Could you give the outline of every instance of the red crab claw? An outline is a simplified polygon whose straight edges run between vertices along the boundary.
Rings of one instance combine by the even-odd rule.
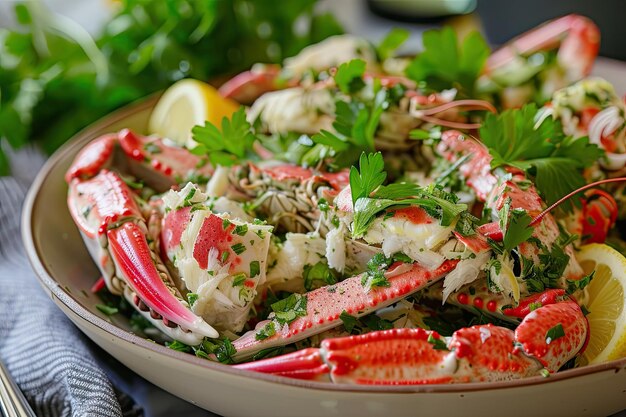
[[[553,20],[523,34],[496,51],[490,56],[487,62],[487,73],[512,62],[517,55],[529,55],[538,51],[558,48],[557,60],[568,73],[568,79],[573,82],[583,78],[589,74],[599,50],[600,32],[597,26],[589,19],[579,15],[572,14]]]
[[[219,88],[219,92],[223,97],[232,99],[243,104],[250,104],[263,94],[272,91],[287,87],[291,84],[286,81],[281,83],[279,77],[282,69],[276,65],[257,65],[250,70],[241,73],[229,80]]]
[[[257,324],[256,329],[248,332],[232,343],[237,351],[236,360],[244,360],[250,358],[253,354],[260,350],[293,343],[329,329],[339,326],[342,322],[339,316],[344,312],[359,317],[392,304],[405,297],[441,279],[455,267],[458,261],[454,260],[444,261],[441,266],[431,272],[418,264],[400,264],[391,267],[386,276],[389,283],[389,287],[379,287],[368,289],[362,285],[362,275],[352,277],[333,285],[319,288],[301,296],[306,299],[306,314],[297,318],[288,324],[283,325],[276,321],[263,321]],[[257,333],[271,323],[276,330],[275,335],[262,339],[257,337]]]
[[[81,233],[92,256],[100,269],[110,291],[115,294],[123,293],[138,310],[160,329],[172,337],[190,344],[198,344],[204,336],[217,337],[218,333],[200,318],[195,315],[181,304],[181,298],[166,270],[159,262],[159,258],[150,249],[145,235],[147,227],[131,191],[115,172],[103,170],[92,178],[82,181],[76,178],[71,181],[68,198],[70,212]]]
[[[238,368],[305,379],[321,379],[328,374],[334,383],[347,383],[388,385],[457,383],[481,381],[499,381],[515,379],[536,375],[544,368],[553,373],[568,360],[574,357],[584,344],[588,333],[586,320],[577,304],[570,300],[540,308],[528,316],[515,331],[489,324],[460,329],[453,333],[452,338],[442,338],[437,332],[420,329],[397,329],[373,332],[362,335],[323,340],[320,349],[310,349],[278,357],[234,366]],[[563,332],[550,333],[558,325]]]
[[[124,129],[117,133],[104,135],[92,141],[79,152],[66,174],[65,179],[69,183],[74,179],[87,179],[96,175],[103,169],[115,167],[120,170],[145,179],[148,184],[159,190],[164,190],[177,183],[191,174],[209,176],[212,171],[208,165],[198,168],[202,161],[198,156],[192,154],[186,149],[164,143],[161,139],[138,135],[127,129]]]

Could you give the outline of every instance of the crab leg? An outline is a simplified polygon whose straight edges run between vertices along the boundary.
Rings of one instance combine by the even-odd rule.
[[[213,170],[208,166],[198,167],[202,161],[198,156],[192,154],[183,148],[168,145],[160,139],[138,135],[127,129],[124,129],[117,133],[104,135],[92,141],[78,154],[66,174],[65,179],[68,184],[74,179],[87,179],[96,175],[103,169],[109,169],[114,166],[121,171],[127,172],[137,177],[146,179],[149,184],[159,191],[163,191],[192,174],[210,176]]]
[[[517,55],[529,55],[538,51],[559,46],[557,60],[568,72],[568,79],[573,82],[578,80],[588,75],[599,50],[600,34],[598,27],[589,19],[579,15],[571,14],[546,23],[530,31],[523,34],[495,52],[489,58],[487,64],[487,71],[490,72],[511,62]]]
[[[149,248],[146,238],[147,227],[128,187],[115,173],[103,169],[99,174],[88,180],[82,181],[75,179],[71,181],[68,202],[72,216],[77,224],[90,251],[97,263],[111,291],[117,294],[124,292],[128,297],[133,296],[129,301],[141,311],[150,313],[155,324],[168,335],[191,344],[198,344],[203,336],[218,337],[218,332],[182,305],[180,294],[172,283],[167,270],[158,263],[158,259]],[[125,290],[124,283],[131,287],[132,293]],[[135,294],[139,300],[133,299]]]
[[[293,343],[342,324],[340,316],[343,312],[359,317],[394,303],[407,296],[426,287],[442,278],[456,266],[457,261],[446,261],[434,270],[430,271],[416,263],[412,264],[398,263],[390,268],[386,275],[389,283],[389,287],[380,287],[368,289],[362,285],[362,275],[358,275],[331,286],[322,287],[301,296],[305,298],[306,314],[282,326],[276,319],[260,322],[254,331],[250,331],[232,343],[237,350],[236,359],[241,360],[249,359],[253,354],[260,350]],[[277,330],[273,336],[261,339],[259,333],[266,325],[272,325]]]
[[[323,340],[320,349],[308,349],[279,357],[234,366],[237,368],[304,379],[325,379],[329,376],[334,383],[381,384],[429,384],[511,380],[536,375],[544,368],[551,372],[555,372],[584,346],[587,336],[587,322],[578,305],[570,299],[544,306],[527,315],[515,331],[489,324],[460,329],[449,338],[443,338],[437,332],[420,329],[397,329],[373,332],[362,335]],[[554,328],[562,329],[562,333],[551,333]]]

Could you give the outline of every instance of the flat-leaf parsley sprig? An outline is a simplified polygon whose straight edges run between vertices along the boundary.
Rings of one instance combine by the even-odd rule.
[[[414,184],[406,183],[401,183],[386,185],[382,185],[386,178],[383,155],[379,152],[367,154],[363,153],[360,158],[360,169],[353,167],[350,173],[350,185],[352,194],[354,214],[352,234],[354,238],[362,237],[375,219],[377,215],[390,208],[396,208],[414,205],[420,206],[432,216],[438,218],[443,226],[449,226],[467,209],[467,205],[459,203],[455,195],[445,192],[441,187],[434,185],[427,187],[420,187]]]
[[[250,123],[246,119],[245,107],[241,106],[230,118],[224,117],[222,120],[221,132],[212,122],[206,121],[204,126],[197,125],[192,128],[192,137],[198,144],[191,152],[197,155],[207,155],[210,162],[214,165],[231,166],[237,164],[244,159],[248,159],[253,155],[252,148],[256,138],[252,132]]]
[[[484,124],[480,129],[480,136],[483,144],[487,146],[493,159],[491,163],[492,168],[503,166],[512,166],[525,171],[532,179],[547,204],[552,204],[561,197],[585,184],[582,169],[589,167],[603,155],[604,151],[594,144],[590,144],[588,137],[574,138],[565,136],[560,123],[550,117],[538,121],[538,110],[535,104],[529,104],[520,109],[507,110],[499,115],[487,114]],[[572,203],[567,201],[561,206],[567,211],[572,210]]]

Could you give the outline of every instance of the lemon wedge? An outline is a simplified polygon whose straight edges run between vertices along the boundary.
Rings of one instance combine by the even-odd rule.
[[[626,258],[609,246],[601,244],[590,244],[581,248],[577,258],[587,275],[595,270],[594,277],[586,288],[588,298],[586,304],[589,313],[587,317],[590,325],[590,338],[587,348],[578,360],[579,365],[600,363],[620,358],[626,356]]]
[[[157,103],[149,119],[148,127],[150,132],[164,138],[168,138],[183,146],[193,147],[195,143],[191,136],[191,131],[194,125],[203,125],[206,120],[220,128],[223,117],[229,117],[239,108],[239,104],[229,99],[221,97],[215,88],[204,82],[192,79],[185,79],[175,83],[165,91]]]

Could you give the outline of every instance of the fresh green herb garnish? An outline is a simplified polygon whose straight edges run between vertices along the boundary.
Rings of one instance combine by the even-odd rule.
[[[165,346],[169,348],[170,349],[175,350],[181,352],[190,353],[192,350],[191,346],[188,345],[181,342],[177,340],[172,341],[174,342],[165,342]]]
[[[245,274],[243,273],[238,273],[240,274],[236,274],[233,278],[233,281],[232,286],[234,287],[238,286],[242,286],[245,282],[247,278]]]
[[[193,306],[198,299],[199,297],[200,296],[196,293],[190,292],[187,295],[187,299],[188,303],[192,308]]]
[[[286,298],[276,302],[271,305],[271,308],[275,315],[276,321],[282,325],[292,323],[296,318],[307,315],[307,299],[306,295],[296,294],[291,294]]]
[[[232,233],[240,236],[244,236],[248,231],[248,226],[245,224],[241,225],[237,225],[234,229]]]
[[[321,284],[321,286],[334,284],[337,282],[337,278],[333,272],[325,262],[319,262],[314,265],[305,265],[303,270],[304,286],[307,291],[310,291],[318,286],[317,284]]]
[[[241,243],[236,243],[236,244],[231,246],[231,249],[238,255],[239,255],[246,251],[246,246]]]
[[[251,261],[250,264],[250,278],[253,278],[259,275],[260,273],[260,265],[259,261]]]
[[[394,55],[395,51],[410,37],[410,33],[408,30],[400,28],[393,28],[383,39],[377,47],[377,52],[380,59],[383,60],[388,58]]]
[[[119,312],[118,308],[105,305],[101,304],[96,304],[95,307],[100,311],[106,315],[110,316],[118,313]]]
[[[583,290],[591,281],[594,277],[596,271],[592,271],[591,273],[585,276],[578,280],[567,280],[567,294],[572,294],[579,290]]]
[[[275,322],[271,321],[268,323],[262,328],[255,333],[255,339],[258,340],[263,340],[268,338],[274,336],[276,332],[274,323]]]
[[[353,206],[355,206],[357,201],[361,198],[368,198],[377,188],[383,184],[388,174],[384,170],[384,163],[382,155],[380,152],[373,154],[366,154],[363,152],[360,157],[359,162],[359,170],[354,165],[350,171],[350,183]]]
[[[193,138],[198,144],[191,152],[197,155],[207,155],[213,165],[231,166],[240,163],[244,157],[252,153],[252,148],[255,138],[251,130],[250,124],[246,119],[245,109],[242,105],[230,118],[224,117],[222,121],[221,130],[210,122],[206,121],[204,126],[193,126],[192,133]]]
[[[340,318],[342,322],[344,327],[348,333],[352,333],[353,330],[358,323],[358,319],[356,317],[349,314],[344,310],[340,315]]]
[[[442,339],[433,337],[433,334],[429,334],[427,341],[429,343],[433,345],[433,349],[438,350],[449,350],[446,344]]]
[[[473,95],[478,77],[483,69],[490,51],[486,42],[478,32],[472,32],[465,38],[461,45],[458,44],[457,37],[453,29],[448,26],[440,30],[428,30],[423,35],[424,51],[417,56],[406,69],[406,76],[418,82],[425,82],[430,89],[437,91],[452,88],[456,88],[461,96],[466,97]]]
[[[358,59],[354,59],[350,61],[342,63],[338,68],[336,73],[334,76],[335,81],[342,92],[346,94],[352,94],[362,89],[365,85],[363,78],[366,65],[365,61]]]
[[[559,323],[547,331],[545,338],[546,344],[550,345],[549,344],[558,339],[565,336],[565,333],[563,328],[561,324]]]
[[[484,124],[480,129],[481,140],[488,147],[493,159],[491,163],[492,168],[508,165],[521,169],[534,178],[534,183],[548,205],[556,202],[559,198],[584,185],[585,181],[581,173],[582,169],[591,165],[605,153],[586,137],[574,139],[564,136],[560,123],[548,116],[539,125],[536,120],[538,112],[536,105],[530,104],[520,109],[507,110],[499,115],[487,114]],[[569,199],[561,206],[567,211],[572,210],[572,204]]]

